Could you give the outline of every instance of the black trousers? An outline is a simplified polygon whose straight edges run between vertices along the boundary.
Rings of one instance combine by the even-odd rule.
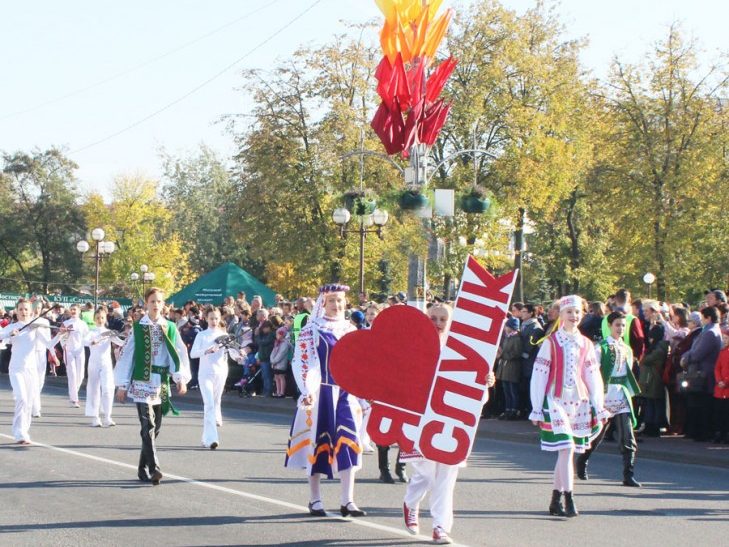
[[[687,393],[687,415],[686,434],[696,440],[704,441],[709,439],[711,428],[712,430],[712,414],[713,398],[712,394],[703,392]]]
[[[140,433],[142,441],[142,446],[140,455],[139,468],[140,471],[147,469],[150,475],[159,469],[159,461],[157,456],[155,439],[159,434],[162,423],[162,413],[161,404],[153,405],[145,403],[136,403],[137,410],[141,428]]]
[[[719,437],[725,440],[729,439],[729,399],[724,399],[714,398],[714,427],[715,431]]]
[[[590,454],[595,451],[601,443],[608,429],[610,423],[614,427],[615,433],[621,454],[634,453],[637,451],[637,445],[633,431],[631,417],[630,413],[622,413],[614,416],[610,419],[610,422],[604,426],[599,434],[592,443],[591,447],[586,453],[588,459]]]

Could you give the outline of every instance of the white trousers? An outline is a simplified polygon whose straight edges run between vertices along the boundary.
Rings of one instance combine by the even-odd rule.
[[[41,413],[41,392],[44,386],[47,369],[48,365],[47,360],[47,354],[46,350],[40,350],[36,352],[37,362],[37,387],[35,395],[32,402],[32,414],[36,415]]]
[[[200,370],[198,377],[199,388],[204,404],[204,416],[202,440],[203,445],[208,447],[214,442],[219,443],[217,427],[217,423],[222,423],[221,402],[225,384],[227,377],[227,370],[220,371],[210,370]]]
[[[15,408],[12,429],[13,435],[16,441],[30,441],[29,429],[31,424],[33,399],[36,395],[37,391],[37,371],[34,369],[25,369],[16,371],[11,370],[9,374],[15,402]]]
[[[66,349],[64,352],[68,384],[69,400],[77,403],[79,398],[78,393],[84,378],[84,369],[85,353],[83,348],[73,351]]]
[[[104,417],[105,424],[111,421],[112,409],[115,386],[112,365],[110,362],[106,363],[95,363],[90,359],[88,369],[88,377],[86,389],[86,400],[85,415],[89,417],[98,418],[100,414]]]
[[[430,492],[430,511],[432,518],[433,528],[440,527],[449,534],[453,524],[453,494],[459,470],[458,466],[443,464],[427,460],[407,461],[411,468],[410,481],[407,486],[404,502],[411,509],[417,509],[428,492]]]

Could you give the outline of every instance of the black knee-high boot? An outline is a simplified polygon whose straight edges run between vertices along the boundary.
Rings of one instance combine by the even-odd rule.
[[[565,515],[568,517],[575,517],[579,515],[579,513],[574,502],[573,493],[571,492],[564,492],[565,504]]]
[[[378,453],[378,464],[380,472],[380,480],[385,483],[390,484],[394,484],[395,482],[392,476],[390,471],[389,458],[389,446],[383,446],[377,445]]]
[[[549,507],[549,511],[550,515],[559,516],[566,516],[562,503],[560,490],[553,490],[552,495],[551,501]]]
[[[634,477],[635,451],[627,451],[623,453],[623,485],[631,487],[641,487],[641,485]]]

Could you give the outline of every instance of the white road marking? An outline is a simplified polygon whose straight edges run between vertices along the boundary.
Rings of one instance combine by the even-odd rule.
[[[267,497],[239,490],[229,488],[165,472],[164,477],[176,480],[204,488],[285,508],[308,514],[308,508],[282,500]],[[380,531],[410,539],[431,542],[432,538],[422,535],[412,535],[407,531],[361,519],[346,519],[331,513],[331,517],[363,527]],[[137,467],[133,465],[77,451],[39,442],[33,441],[31,447],[40,447],[73,456],[79,457],[136,471]],[[14,441],[14,437],[0,433],[0,437]]]

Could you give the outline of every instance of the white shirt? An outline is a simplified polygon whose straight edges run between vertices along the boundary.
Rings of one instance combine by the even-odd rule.
[[[18,322],[12,323],[0,330],[0,339],[4,339],[12,345],[12,352],[9,367],[9,372],[18,372],[24,370],[35,370],[37,363],[37,352],[52,347],[48,322],[43,319],[39,319],[30,326],[22,331],[16,336],[11,337],[12,331],[22,329],[27,323],[23,322]]]
[[[124,341],[114,336],[102,336],[110,330],[102,326],[103,327],[95,327],[89,331],[83,343],[90,348],[89,362],[89,366],[93,365],[106,366],[110,367],[113,365],[111,355],[111,343],[119,346],[124,345]]]
[[[66,335],[64,346],[69,352],[77,352],[83,350],[85,339],[89,331],[87,324],[79,318],[72,318],[63,322],[63,326],[71,330]],[[53,339],[53,347],[61,340],[62,334],[57,334]]]
[[[134,365],[135,342],[133,328],[128,338],[121,356],[114,370],[116,386],[128,390],[128,394],[135,402],[153,404],[161,404],[160,396],[162,382],[160,374],[151,373],[149,381],[132,380]],[[168,368],[175,383],[179,384],[189,382],[191,378],[189,360],[186,348],[178,332],[175,344],[180,362],[179,371],[175,373],[175,364],[167,349],[162,328],[167,329],[167,320],[161,316],[156,321],[152,321],[146,314],[140,321],[140,325],[151,326],[152,366]]]
[[[227,335],[225,330],[213,328],[209,328],[197,334],[190,352],[190,357],[193,359],[200,358],[200,373],[209,372],[224,372],[227,376],[228,368],[228,351],[224,348],[216,345],[215,341],[218,337]],[[216,347],[216,351],[209,353],[206,352],[212,347]]]
[[[616,340],[611,335],[605,340],[615,350],[615,361],[611,375],[611,377],[623,377],[627,375],[628,366],[632,366],[632,350],[622,339]],[[630,407],[626,398],[624,389],[616,384],[608,383],[604,404],[606,409],[613,415],[630,412]],[[600,346],[596,345],[596,357],[599,364],[602,358]]]

